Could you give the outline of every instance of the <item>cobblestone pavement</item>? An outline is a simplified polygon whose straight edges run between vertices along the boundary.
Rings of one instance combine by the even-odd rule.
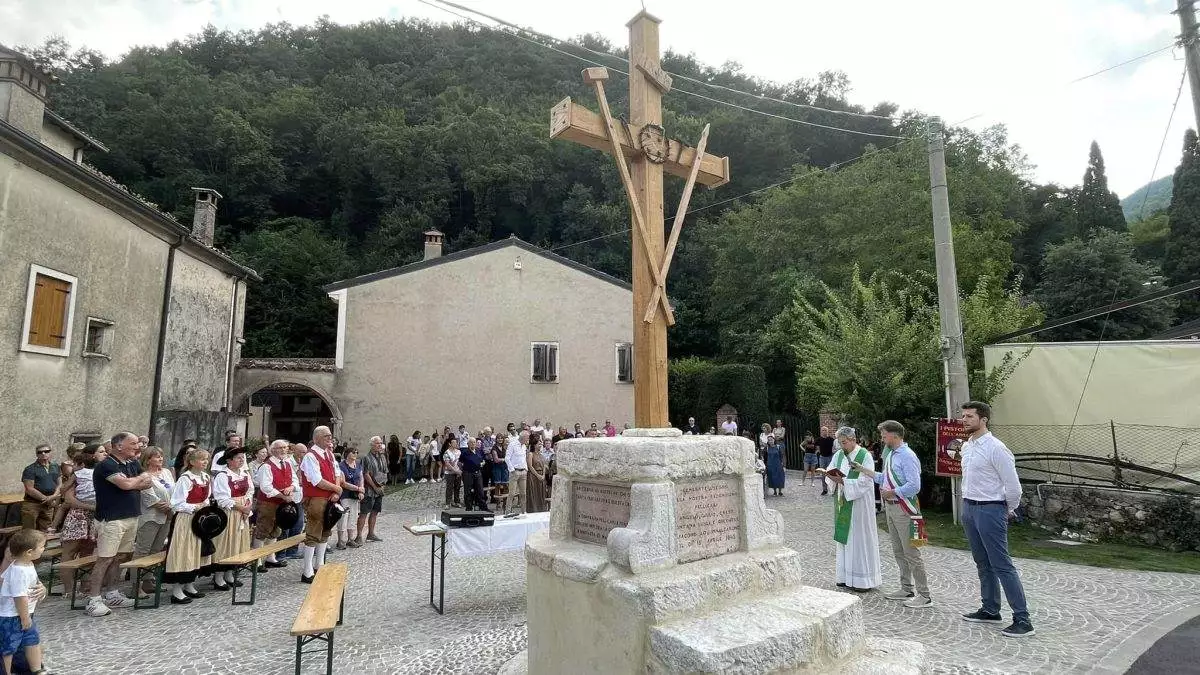
[[[1031,560],[1019,560],[1038,635],[1024,640],[1005,639],[997,627],[962,623],[958,614],[978,607],[977,578],[968,552],[929,546],[924,552],[937,607],[924,610],[905,609],[875,593],[862,596],[870,633],[917,640],[926,644],[933,669],[940,673],[1014,673],[1121,672],[1159,636],[1196,613],[1200,603],[1200,576],[1099,569]],[[359,675],[394,673],[492,673],[525,646],[524,560],[520,553],[472,559],[447,558],[445,616],[428,607],[429,541],[408,535],[401,525],[434,510],[442,484],[415,485],[387,498],[377,531],[386,541],[355,550],[335,551],[329,560],[351,564],[343,626],[335,633],[335,672]],[[287,633],[308,587],[299,583],[297,563],[262,576],[254,607],[230,607],[228,593],[213,593],[185,607],[168,605],[156,610],[116,610],[108,617],[92,618],[68,609],[64,599],[50,598],[37,608],[37,617],[51,670],[60,674],[121,673],[131,675],[245,673],[280,674],[293,672],[295,642]],[[833,589],[830,503],[789,473],[787,497],[768,499],[768,505],[786,515],[788,543],[806,557],[806,584]],[[886,538],[881,536],[885,589],[895,583],[896,569]],[[324,654],[307,656],[305,672],[323,672]]]

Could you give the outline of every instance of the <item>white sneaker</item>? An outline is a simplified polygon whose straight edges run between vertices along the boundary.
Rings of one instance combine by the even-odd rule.
[[[118,590],[114,589],[103,596],[103,600],[106,605],[111,608],[125,608],[134,606],[134,600],[125,596]]]
[[[106,616],[112,612],[100,597],[91,597],[85,610],[87,615],[93,617],[99,617]]]
[[[420,482],[423,483],[427,483],[430,481],[427,479],[422,478]]]
[[[932,608],[934,603],[931,598],[924,596],[918,594],[903,603],[903,606],[909,608]]]
[[[406,485],[411,484],[413,484],[414,481],[411,479],[407,479],[405,482]]]

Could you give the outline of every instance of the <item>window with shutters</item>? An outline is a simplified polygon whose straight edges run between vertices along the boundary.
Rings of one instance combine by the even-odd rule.
[[[616,343],[616,382],[621,383],[633,383],[633,352],[631,343]]]
[[[536,382],[552,383],[558,381],[558,344],[554,342],[536,342],[531,344],[531,381]]]
[[[69,275],[36,265],[31,265],[28,284],[26,309],[21,350],[31,352],[61,356],[69,356],[77,279]]]

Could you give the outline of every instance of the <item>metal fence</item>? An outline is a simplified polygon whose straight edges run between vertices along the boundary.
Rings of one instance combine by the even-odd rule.
[[[784,424],[786,431],[784,440],[785,452],[785,467],[791,469],[800,469],[803,465],[803,452],[802,444],[805,434],[810,433],[816,434],[818,422],[817,416],[811,415],[785,413],[772,415],[768,420],[761,420],[753,419],[745,415],[738,415],[738,424],[739,432],[750,431],[756,443],[763,423],[774,425],[775,420],[781,420]]]
[[[1067,426],[996,425],[990,430],[1014,452],[1019,474],[1024,481],[1084,485],[1108,486],[1200,494],[1200,428],[1183,428],[1122,424],[1111,421],[1107,424]]]

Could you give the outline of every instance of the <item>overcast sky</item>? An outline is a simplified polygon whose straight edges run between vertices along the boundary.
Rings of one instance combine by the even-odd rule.
[[[851,101],[869,106],[883,99],[955,122],[982,113],[966,125],[976,128],[1002,122],[1030,157],[1036,179],[1076,185],[1084,173],[1089,142],[1097,139],[1105,156],[1111,188],[1124,196],[1149,180],[1183,70],[1182,54],[1174,49],[1070,86],[1070,80],[1170,44],[1179,30],[1172,0],[867,0],[744,0],[734,3],[705,0],[645,0],[647,9],[662,19],[662,46],[695,54],[701,61],[716,65],[731,60],[743,64],[745,72],[784,82],[834,68],[846,72],[852,83]],[[207,23],[230,29],[256,28],[270,22],[309,23],[324,14],[342,24],[377,18],[418,17],[440,21],[457,19],[413,0],[15,0],[0,0],[0,43],[30,45],[56,34],[116,58],[133,45],[160,44],[197,32]],[[624,23],[641,8],[640,0],[570,3],[559,0],[457,0],[465,4],[559,37],[599,32],[620,45],[627,40]],[[1186,84],[1156,176],[1170,174],[1177,163],[1184,129],[1196,124]]]

